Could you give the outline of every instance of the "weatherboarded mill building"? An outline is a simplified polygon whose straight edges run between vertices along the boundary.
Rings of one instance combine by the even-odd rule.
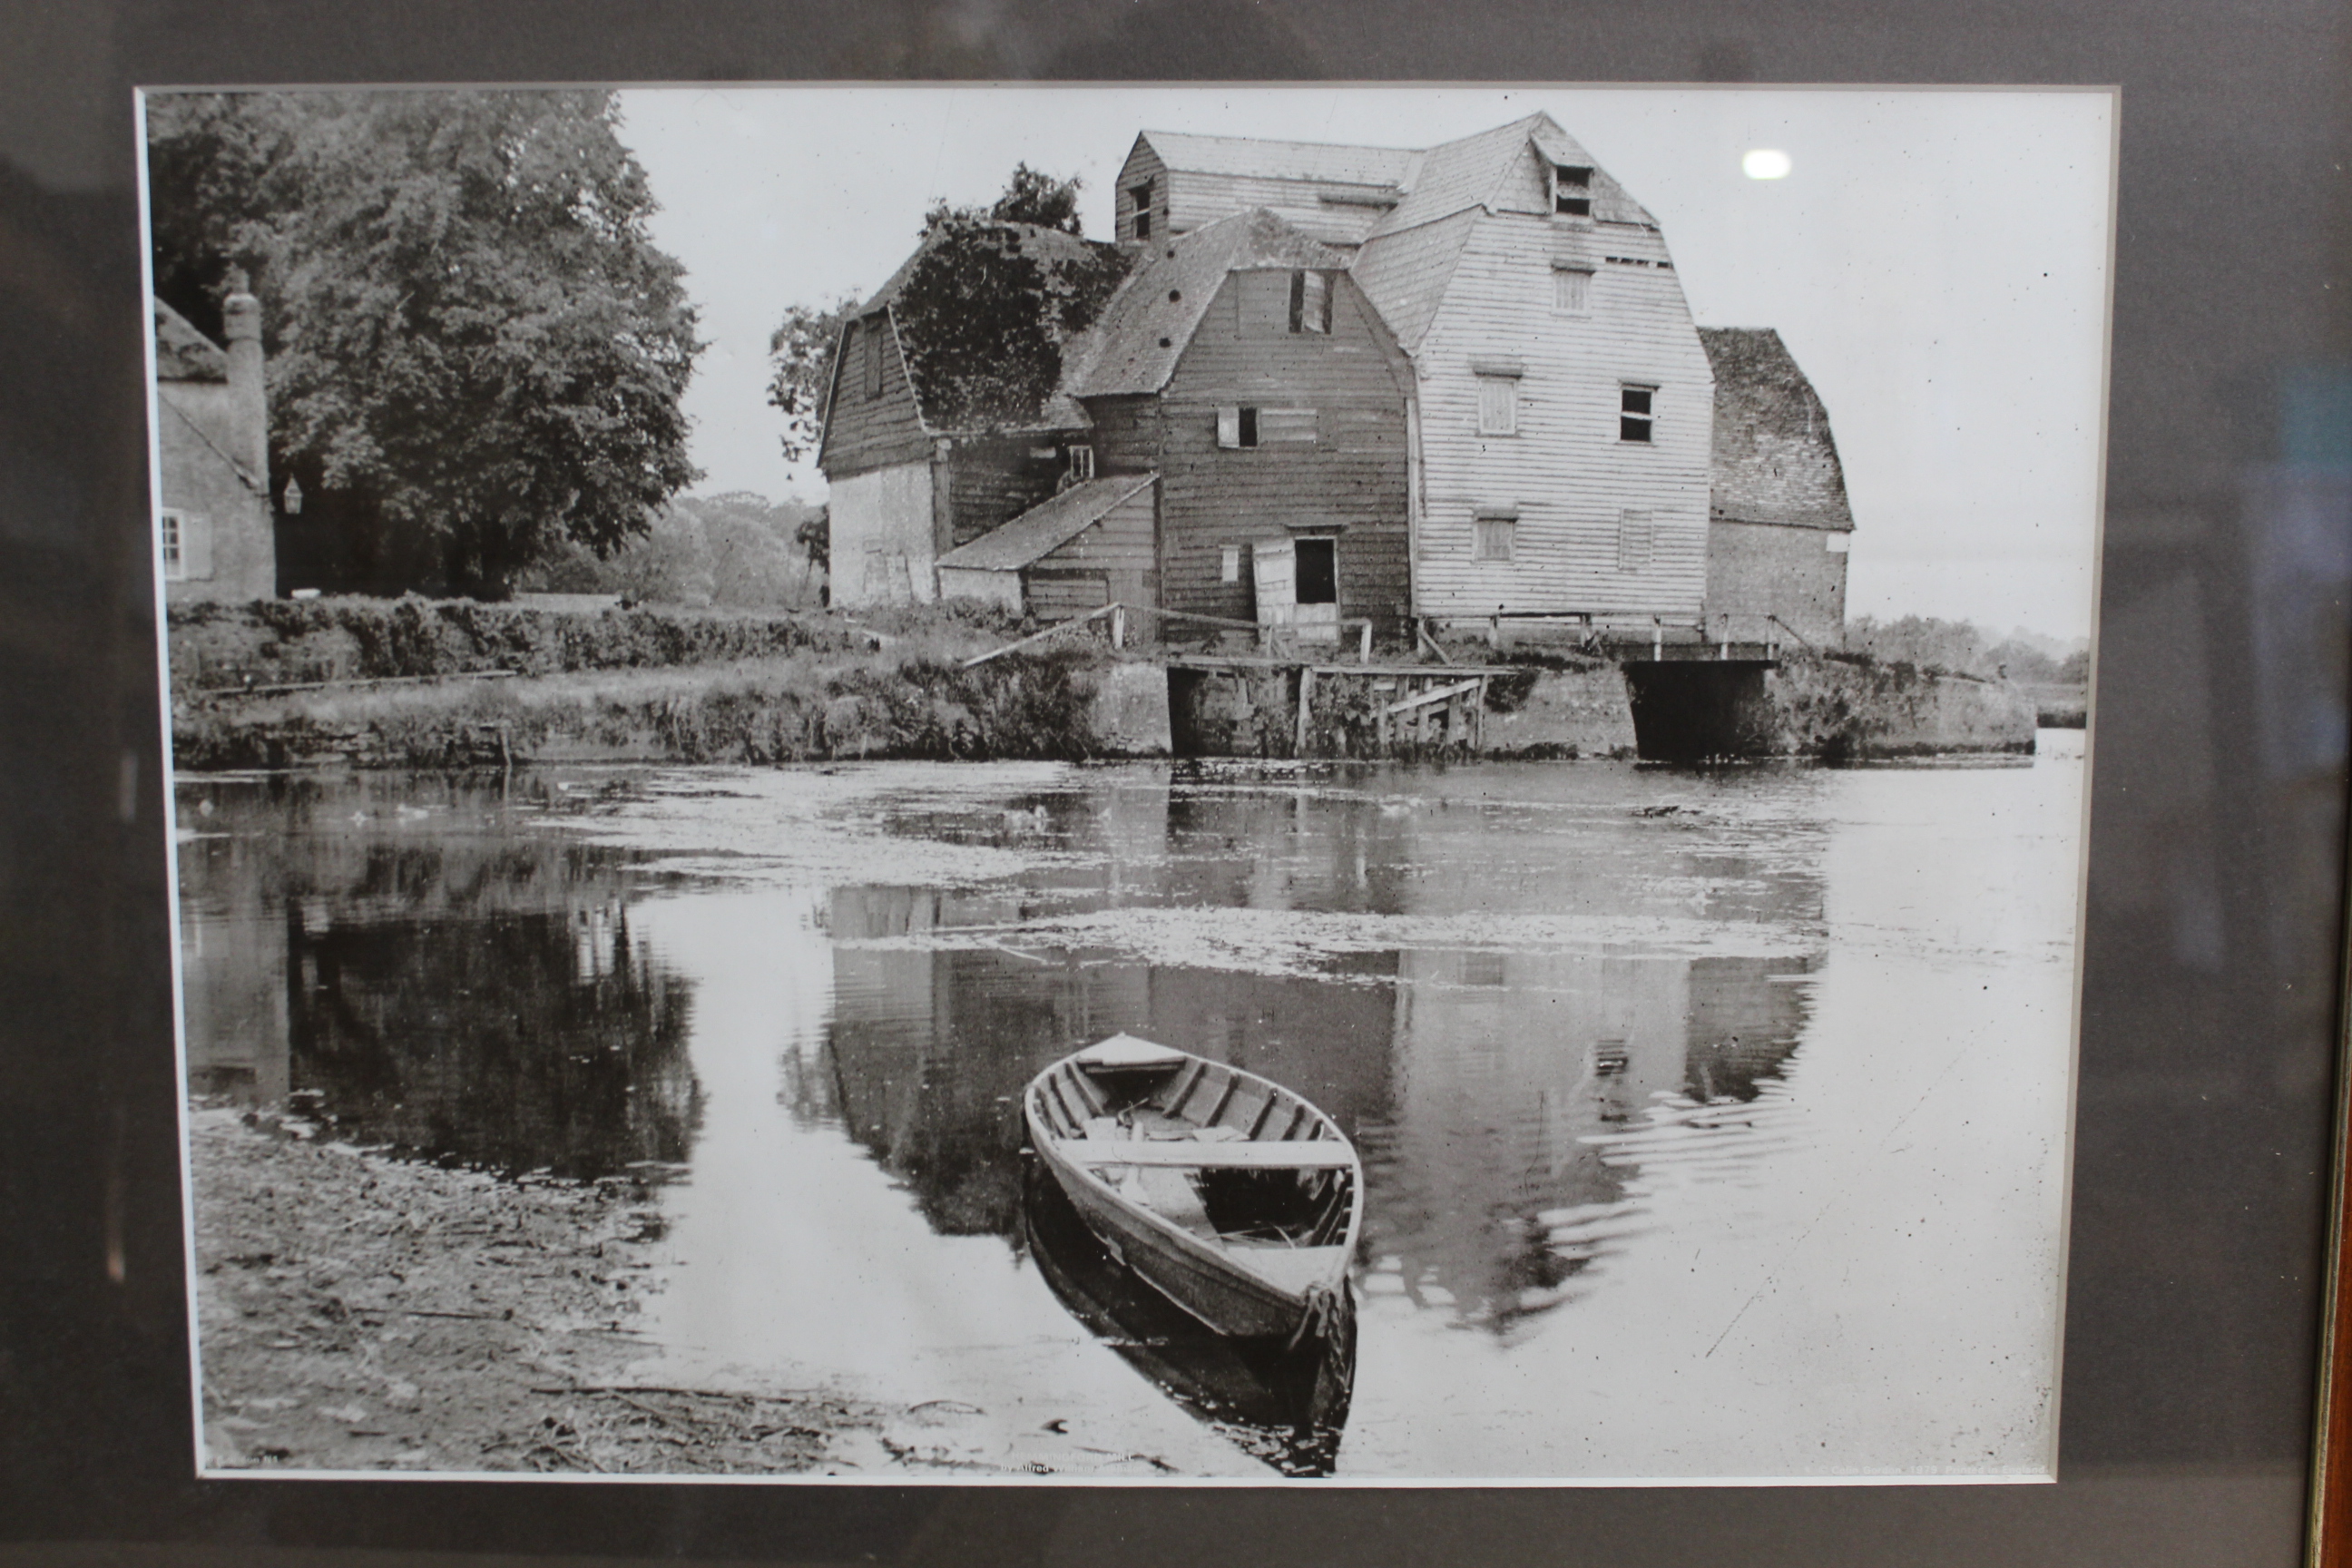
[[[940,559],[941,588],[1056,619],[1113,600],[1271,627],[1308,645],[1338,642],[1344,626],[1369,620],[1381,637],[1402,636],[1410,608],[1408,461],[1411,369],[1380,315],[1346,271],[1349,257],[1261,208],[1139,245],[1130,271],[1091,330],[1068,344],[1061,392],[1083,408],[1097,475]]]
[[[1109,246],[1034,225],[994,224],[961,234],[936,228],[845,327],[835,353],[817,461],[828,482],[833,603],[845,607],[938,598],[940,556],[987,532],[1091,472],[1083,411],[1058,392],[1063,345],[1087,323],[1125,270],[1126,258]],[[943,294],[978,281],[981,298],[1005,312],[999,322]],[[941,279],[938,270],[964,266],[974,254],[988,277]],[[957,261],[940,257],[942,247],[961,239],[974,247]],[[927,326],[943,341],[924,342]]]
[[[1806,503],[1760,505],[1756,480],[1794,451],[1757,461],[1755,445],[1735,437],[1727,490],[1718,496],[1717,363],[1693,321],[1660,225],[1549,115],[1537,114],[1480,134],[1417,151],[1143,132],[1118,180],[1118,238],[1157,242],[1258,206],[1352,256],[1349,273],[1380,313],[1411,365],[1411,613],[1442,624],[1520,618],[1639,637],[1704,637],[1712,601],[1748,616],[1760,604],[1801,604],[1809,626],[1843,614],[1843,560],[1814,573],[1792,566],[1790,551],[1851,530],[1834,456],[1798,462],[1816,484]],[[1728,415],[1781,402],[1748,374],[1768,357],[1726,343],[1744,392]],[[1768,558],[1787,585],[1764,595],[1748,574]]]

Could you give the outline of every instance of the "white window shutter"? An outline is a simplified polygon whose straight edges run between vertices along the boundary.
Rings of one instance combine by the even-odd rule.
[[[1224,448],[1237,448],[1240,445],[1240,408],[1234,405],[1217,408],[1217,445]]]

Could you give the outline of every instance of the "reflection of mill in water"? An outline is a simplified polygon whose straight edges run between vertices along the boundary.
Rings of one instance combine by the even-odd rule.
[[[1397,1089],[1388,1115],[1358,1132],[1371,1200],[1366,1222],[1367,1294],[1402,1297],[1500,1331],[1575,1298],[1585,1270],[1642,1223],[1613,1144],[1661,1109],[1751,1100],[1794,1051],[1804,1022],[1808,959],[1626,957],[1591,953],[1429,951],[1404,955],[1392,1052]]]

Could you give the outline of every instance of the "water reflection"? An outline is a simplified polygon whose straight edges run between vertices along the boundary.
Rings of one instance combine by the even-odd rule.
[[[279,781],[210,781],[187,795],[197,833],[181,845],[190,1089],[249,1103],[313,1102],[344,1137],[495,1170],[588,1178],[685,1162],[699,1109],[685,1046],[692,1026],[690,992],[630,932],[627,856],[526,828],[518,807],[495,788],[430,780]]]
[[[1042,1276],[1058,1301],[1108,1347],[1193,1415],[1286,1476],[1327,1476],[1334,1469],[1352,1394],[1357,1347],[1351,1313],[1342,1333],[1297,1352],[1279,1343],[1239,1341],[1213,1332],[1175,1306],[1102,1247],[1049,1172],[1032,1161],[1024,1183],[1024,1235]]]
[[[1710,1347],[1750,1298],[1720,1300],[1854,1182],[1918,1154],[1928,1122],[1977,1148],[1994,1116],[1982,1103],[1932,1118],[1916,1107],[2063,1026],[2040,976],[2063,973],[2076,767],[2063,775],[1747,770],[1719,777],[1610,767],[1017,770],[877,767],[849,777],[744,769],[520,784],[516,799],[428,779],[184,783],[182,859],[192,1088],[268,1102],[307,1092],[357,1136],[495,1167],[594,1174],[654,1161],[688,1168],[663,1200],[680,1263],[652,1326],[708,1362],[875,1381],[1010,1409],[1036,1398],[1200,1416],[1267,1465],[1444,1474],[1477,1434],[1429,1402],[1476,1385],[1488,1410],[1520,1396],[1509,1365],[1589,1377],[1591,1324]],[[1061,1247],[1049,1258],[1025,1194],[1018,1094],[1034,1073],[1076,1047],[1119,1030],[1161,1040],[1283,1082],[1329,1112],[1363,1153],[1368,1204],[1357,1265],[1365,1356],[1345,1460],[1329,1412],[1298,1422],[1298,1386],[1230,1348],[1194,1344]],[[1556,1411],[1497,1415],[1487,1465],[1533,1464]],[[1931,994],[1938,1014],[1880,1040],[1891,1006]],[[1967,888],[1935,881],[1955,861],[1981,870]]]

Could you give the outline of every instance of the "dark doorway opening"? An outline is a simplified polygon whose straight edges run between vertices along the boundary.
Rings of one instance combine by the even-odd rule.
[[[1297,561],[1296,602],[1300,605],[1337,604],[1336,540],[1328,538],[1297,540],[1296,544]]]

